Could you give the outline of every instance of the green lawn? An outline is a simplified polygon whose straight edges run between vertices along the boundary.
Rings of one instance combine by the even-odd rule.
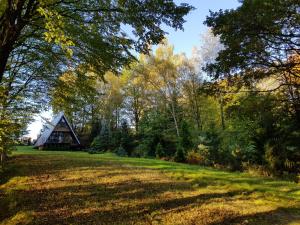
[[[38,151],[27,147],[23,147],[12,153],[13,157],[8,164],[5,173],[1,175],[0,188],[0,218],[1,224],[142,224],[207,224],[211,225],[222,224],[290,224],[300,224],[300,185],[285,181],[256,177],[243,173],[234,173],[196,166],[168,162],[150,159],[124,158],[117,157],[111,154],[102,154],[92,155],[81,152]]]

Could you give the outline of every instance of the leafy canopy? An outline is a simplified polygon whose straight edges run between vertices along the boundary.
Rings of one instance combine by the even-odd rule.
[[[299,55],[300,51],[300,45],[299,41],[300,33],[300,16],[299,12],[300,4],[298,0],[241,0],[241,6],[234,10],[221,10],[217,12],[211,12],[204,23],[212,28],[214,35],[220,35],[221,42],[225,47],[219,54],[215,62],[210,64],[206,67],[207,71],[216,78],[220,78],[235,74],[243,74],[244,78],[251,77],[259,78],[266,75],[278,72],[287,72],[292,73],[293,68],[299,64],[294,61],[289,60],[294,54]],[[299,74],[293,73],[294,75],[299,77]]]

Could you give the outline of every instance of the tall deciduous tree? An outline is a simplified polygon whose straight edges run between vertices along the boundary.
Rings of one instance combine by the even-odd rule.
[[[120,0],[80,1],[50,0],[2,0],[0,6],[0,107],[1,113],[5,118],[13,112],[13,102],[19,101],[19,96],[26,96],[26,102],[36,102],[37,93],[47,93],[49,87],[58,76],[71,69],[85,66],[89,69],[93,68],[94,72],[101,77],[108,71],[119,72],[121,66],[127,64],[134,58],[132,51],[147,53],[150,45],[159,43],[163,38],[165,33],[160,26],[163,23],[176,29],[181,29],[184,22],[183,17],[193,8],[187,4],[176,5],[173,1],[168,0],[142,1],[134,0],[124,1]]]
[[[220,35],[220,40],[225,47],[219,54],[216,61],[207,65],[206,70],[215,78],[223,78],[235,75],[241,75],[246,83],[251,84],[256,80],[262,78],[276,75],[280,78],[284,77],[278,88],[288,86],[289,92],[295,95],[295,90],[299,89],[299,82],[290,82],[291,79],[299,79],[300,75],[295,68],[299,67],[299,60],[292,60],[300,56],[300,19],[299,12],[300,4],[298,0],[243,0],[237,9],[213,12],[207,18],[205,23],[212,28],[214,35]],[[295,109],[294,113],[300,125],[300,103],[294,101],[292,103]]]
[[[105,71],[109,69],[115,69],[133,57],[129,51],[133,49],[142,52],[148,52],[148,44],[156,44],[163,39],[165,33],[160,27],[162,22],[176,29],[182,29],[182,25],[184,21],[183,17],[193,8],[185,3],[178,6],[172,1],[167,0],[161,1],[143,1],[131,0],[127,1],[111,0],[89,1],[88,3],[84,1],[35,0],[9,0],[1,2],[0,17],[0,82],[2,82],[9,58],[12,52],[17,48],[24,47],[25,43],[33,44],[32,48],[38,47],[41,42],[47,42],[52,43],[50,51],[56,52],[55,48],[60,47],[70,55],[74,54],[73,60],[78,61],[83,59],[88,62],[96,65],[98,70]]]
[[[136,132],[138,133],[140,120],[147,108],[151,107],[149,104],[149,93],[147,89],[147,85],[142,74],[144,70],[143,63],[139,62],[134,62],[127,68],[122,71],[122,76],[125,78],[126,82],[124,87],[125,103],[126,110],[128,114],[127,114],[133,123],[135,127]],[[143,57],[140,57],[141,62]]]
[[[150,88],[156,92],[163,102],[163,107],[165,106],[167,111],[169,111],[172,115],[176,131],[178,138],[180,135],[179,123],[178,106],[178,101],[180,97],[182,85],[182,80],[180,75],[179,69],[183,62],[183,55],[174,54],[174,47],[166,43],[162,43],[158,48],[155,53],[155,55],[151,55],[146,61],[147,66],[145,68],[143,75],[146,81]]]

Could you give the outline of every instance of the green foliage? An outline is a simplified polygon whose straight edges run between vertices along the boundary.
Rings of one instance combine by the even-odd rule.
[[[134,144],[133,142],[134,140],[130,132],[130,130],[128,126],[128,124],[126,120],[123,120],[121,124],[120,134],[121,136],[120,142],[120,146],[122,146],[125,150],[127,153],[127,155],[131,155],[132,149],[134,148]]]
[[[288,172],[294,174],[300,173],[300,166],[299,162],[300,157],[299,138],[299,134],[294,135],[296,136],[289,137],[284,134],[280,134],[280,135],[271,139],[265,144],[264,149],[265,154],[264,157],[268,167],[273,173],[273,174],[280,175],[284,172]],[[292,139],[292,143],[290,142]]]
[[[156,158],[161,158],[165,156],[165,154],[163,146],[162,147],[161,143],[158,143],[155,150]]]
[[[189,124],[185,121],[182,121],[181,124],[180,135],[181,133],[180,139],[181,137],[181,144],[184,148],[184,149],[188,150],[193,147],[192,136],[190,130]]]
[[[110,136],[108,127],[105,125],[103,125],[99,135],[94,138],[91,144],[91,147],[96,150],[99,151],[105,151],[109,150],[111,146],[110,145]]]
[[[67,116],[77,123],[86,124],[87,120],[96,111],[94,101],[98,92],[94,92],[96,80],[87,75],[87,71],[92,71],[100,80],[107,71],[113,71],[117,73],[122,66],[127,65],[135,58],[132,54],[133,50],[143,53],[149,52],[149,43],[156,44],[163,40],[166,33],[162,28],[162,24],[178,29],[183,29],[184,16],[194,8],[187,4],[176,5],[173,1],[161,1],[157,2],[132,0],[128,1],[73,1],[66,3],[61,1],[43,0],[1,1],[0,11],[0,110],[7,108],[11,109],[14,104],[18,104],[18,109],[24,110],[24,101],[32,112],[35,104],[44,105],[44,100],[49,98],[48,92],[56,82],[56,93],[51,96],[54,111],[64,110]],[[81,76],[59,85],[57,78],[68,71],[71,67],[73,72],[81,72]],[[5,136],[14,136],[13,132],[7,129]],[[80,127],[82,132],[87,134],[86,127]],[[132,29],[123,29],[124,23]],[[3,92],[7,101],[2,102]],[[89,111],[91,115],[86,115]]]
[[[286,71],[290,70],[288,58],[292,52],[291,49],[299,50],[299,43],[295,42],[295,38],[299,36],[299,30],[295,29],[299,26],[300,22],[298,9],[299,5],[299,1],[295,0],[289,0],[285,1],[279,0],[263,0],[259,1],[247,0],[243,0],[237,9],[213,12],[207,18],[205,23],[212,28],[214,35],[220,35],[220,39],[226,48],[221,51],[215,63],[209,65],[207,69],[211,74],[216,77],[232,75],[238,71],[246,81],[250,76],[258,78],[263,75],[268,76],[273,73]]]
[[[121,157],[125,157],[129,155],[128,154],[127,151],[122,147],[124,146],[121,146],[119,147],[113,152],[117,153],[115,154]]]
[[[14,111],[15,108],[13,107],[9,109],[4,110],[3,107],[1,111],[1,100],[0,103],[0,168],[4,163],[8,154],[14,149],[15,149],[15,146],[18,142],[18,140],[22,135],[26,134],[26,126],[28,122],[32,120],[32,115],[29,110],[26,114],[18,110]],[[20,105],[21,109],[22,105]],[[0,99],[3,100],[5,99]]]
[[[171,157],[175,155],[176,149],[176,145],[178,141],[178,138],[176,134],[176,129],[175,129],[173,120],[170,114],[168,114],[163,111],[160,112],[156,111],[151,111],[147,113],[147,114],[140,122],[139,139],[143,146],[145,146],[148,151],[146,156],[154,157],[156,156],[155,151],[157,144],[160,143],[164,147],[165,155]]]
[[[152,150],[150,148],[150,144],[148,143],[144,140],[139,142],[141,143],[137,145],[133,151],[132,154],[133,157],[146,157],[151,155]]]
[[[201,132],[198,138],[197,142],[198,146],[197,146],[199,154],[200,154],[203,159],[203,163],[206,165],[212,165],[215,163],[220,163],[218,162],[225,160],[220,157],[220,151],[219,147],[220,143],[220,133],[211,130],[206,132]]]
[[[90,146],[91,147],[90,151],[91,153],[94,152],[99,152],[103,151],[102,149],[102,145],[100,136],[96,136],[93,140]]]
[[[52,52],[55,56],[72,59],[66,63],[63,59],[59,62],[65,66],[75,65],[86,63],[88,67],[92,65],[102,76],[107,70],[116,71],[123,65],[127,64],[134,58],[130,51],[133,50],[144,53],[149,51],[149,43],[157,44],[164,38],[165,32],[161,27],[162,23],[167,25],[176,29],[183,29],[184,16],[194,8],[185,3],[178,6],[172,1],[164,2],[142,2],[134,0],[126,1],[93,1],[88,4],[86,2],[78,1],[65,4],[59,1],[42,1],[34,0],[29,3],[27,1],[23,1],[8,7],[1,2],[0,15],[1,15],[0,26],[1,24],[0,36],[3,37],[0,41],[1,56],[0,59],[0,82],[2,82],[3,75],[10,53],[19,49],[23,49],[22,58],[27,58],[33,49],[40,55],[39,60],[42,64],[44,68],[50,65],[51,61],[47,62],[48,54]],[[19,19],[12,24],[10,22],[10,15],[16,15]],[[122,27],[124,23],[132,28],[125,32]],[[30,53],[23,50],[29,46]],[[33,64],[23,66],[30,69]],[[36,51],[36,45],[43,46]],[[44,50],[44,46],[49,47]],[[14,46],[17,41],[18,45]]]
[[[237,9],[214,12],[206,19],[206,24],[211,27],[214,34],[219,36],[222,43],[225,47],[219,54],[215,61],[207,65],[206,69],[211,76],[218,79],[236,76],[233,80],[237,86],[240,84],[248,87],[252,87],[251,91],[258,91],[263,90],[264,94],[236,95],[227,108],[228,127],[221,137],[221,148],[225,156],[229,156],[231,162],[249,162],[253,164],[267,165],[273,173],[292,172],[298,171],[299,149],[299,143],[296,144],[298,137],[291,135],[299,132],[300,117],[299,102],[299,54],[300,44],[294,41],[299,35],[299,28],[300,21],[298,9],[300,1],[292,0],[283,1],[279,0],[264,0],[260,1],[244,0]],[[263,84],[264,88],[260,87],[257,83]]]
[[[186,160],[186,153],[183,147],[179,144],[178,143],[175,154],[174,159],[175,162],[185,162]]]
[[[205,159],[202,154],[198,153],[200,152],[193,150],[188,152],[186,158],[186,162],[189,164],[202,165],[206,165],[205,160]]]

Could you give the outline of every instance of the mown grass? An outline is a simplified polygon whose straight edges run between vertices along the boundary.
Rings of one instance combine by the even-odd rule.
[[[22,147],[13,153],[13,157],[7,165],[6,172],[2,175],[0,183],[0,219],[3,224],[171,224],[207,224],[211,225],[222,224],[287,224],[291,225],[300,224],[300,184],[268,178],[255,177],[248,174],[227,172],[214,169],[150,159],[124,158],[118,157],[112,154],[102,154],[92,155],[82,152],[36,151],[28,147]]]

